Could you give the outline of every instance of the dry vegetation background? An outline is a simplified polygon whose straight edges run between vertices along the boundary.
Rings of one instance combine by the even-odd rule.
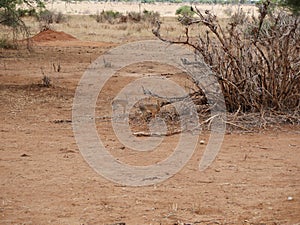
[[[95,16],[103,11],[107,11],[111,10],[125,14],[130,12],[134,12],[138,13],[146,10],[150,12],[157,12],[161,16],[160,20],[166,25],[165,32],[171,37],[179,37],[184,34],[184,27],[178,23],[175,14],[176,10],[184,4],[165,4],[161,3],[151,4],[125,3],[87,3],[67,4],[63,2],[55,1],[54,4],[48,4],[47,9],[57,13],[62,12],[66,17],[66,21],[58,24],[51,24],[51,28],[71,34],[80,40],[91,41],[100,41],[120,43],[134,40],[149,39],[156,39],[152,33],[153,25],[147,22],[145,23],[123,23],[119,24],[99,23],[95,20]],[[201,11],[209,10],[215,13],[221,20],[228,19],[231,14],[239,8],[239,6],[234,6],[208,5],[203,4],[198,6]],[[30,19],[25,22],[30,28],[30,32],[33,34],[39,33],[40,29],[39,22],[34,19]],[[257,14],[256,7],[244,5],[242,7],[248,15]],[[196,28],[194,28],[196,34],[202,31]]]
[[[116,11],[123,13],[132,12],[132,11],[139,12],[145,10],[157,12],[163,17],[174,17],[176,10],[180,7],[184,5],[188,5],[188,3],[182,3],[178,4],[172,3],[157,3],[149,4],[134,2],[127,2],[129,3],[121,2],[86,2],[68,3],[57,1],[52,2],[54,3],[49,3],[45,6],[50,10],[54,10],[66,14],[87,15],[91,14],[95,14],[103,10],[107,11],[111,10]],[[234,11],[241,6],[235,5],[226,5],[204,4],[199,4],[199,9],[200,7],[203,11],[208,10],[213,12],[222,18],[227,16],[226,11],[230,10]],[[243,5],[242,7],[247,11],[253,13],[257,13],[253,5]]]

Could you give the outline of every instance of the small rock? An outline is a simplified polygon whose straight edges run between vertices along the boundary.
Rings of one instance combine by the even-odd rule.
[[[294,198],[290,196],[286,199],[289,201],[292,201],[293,199]]]
[[[205,144],[205,142],[206,141],[202,140],[199,142],[201,145]]]

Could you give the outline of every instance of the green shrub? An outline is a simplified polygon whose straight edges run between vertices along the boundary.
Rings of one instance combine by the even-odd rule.
[[[146,3],[150,4],[155,3],[155,0],[142,0],[141,3]]]
[[[25,16],[37,17],[38,14],[37,13],[35,8],[27,9],[25,9],[19,8],[17,11],[19,17],[27,17]]]
[[[28,49],[30,48],[29,41],[29,33],[30,35],[28,28],[22,19],[22,16],[26,16],[29,14],[33,14],[37,8],[38,9],[40,10],[44,8],[44,1],[36,0],[0,0],[0,24],[3,25],[7,26],[11,28],[11,32],[13,39],[13,41],[17,40],[20,36],[21,35],[28,40],[27,45]],[[11,45],[2,39],[1,41],[2,45],[3,46],[7,46]]]
[[[195,13],[193,10],[194,9],[190,6],[184,5],[177,9],[175,14],[178,16],[178,20],[181,24],[186,25],[188,25],[191,21],[191,19]]]
[[[5,49],[17,49],[17,45],[12,41],[11,41],[4,37],[3,37],[1,38],[0,39],[0,48]]]
[[[12,27],[14,28],[18,26],[20,22],[18,12],[15,12],[11,10],[6,10],[2,11],[1,9],[0,14],[0,18],[1,24],[7,26]]]
[[[189,17],[194,15],[196,13],[194,12],[192,7],[187,5],[184,5],[177,9],[175,15],[182,16],[184,16]]]
[[[289,8],[295,15],[299,15],[300,13],[300,1],[298,0],[280,0],[280,4],[285,7]]]
[[[172,0],[169,2],[176,3],[182,3],[184,1],[180,0]]]
[[[27,9],[23,9],[19,8],[17,11],[18,15],[21,17],[27,16],[28,10]]]
[[[33,8],[28,10],[28,14],[26,15],[33,17],[37,17],[38,13],[37,13],[36,9]]]

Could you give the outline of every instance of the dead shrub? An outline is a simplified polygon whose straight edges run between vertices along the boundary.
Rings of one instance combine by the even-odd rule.
[[[57,12],[59,13],[54,14],[54,18],[53,18],[55,23],[57,23],[57,24],[66,22],[67,18],[66,17],[62,12]]]
[[[159,13],[151,11],[144,10],[142,13],[134,12],[130,12],[126,14],[128,15],[122,15],[124,14],[114,11],[110,10],[108,11],[103,11],[93,16],[98,23],[108,23],[112,24],[121,23],[125,23],[129,22],[136,23],[145,22],[154,25],[155,23],[159,18]]]
[[[145,10],[143,12],[143,20],[153,25],[159,20],[160,16],[161,15],[157,12]]]
[[[155,24],[156,21],[158,21],[160,16],[158,12],[151,11],[145,10],[141,13],[135,12],[129,12],[127,16],[128,19],[126,20],[129,21],[138,23],[141,22],[146,22],[151,24]]]
[[[45,23],[46,24],[51,24],[55,21],[53,19],[55,14],[54,13],[54,12],[47,10],[45,10],[41,12],[40,13],[38,16],[38,21],[41,22]]]
[[[141,13],[135,12],[129,12],[127,16],[129,18],[127,19],[133,22],[139,22],[142,20],[142,16]]]
[[[250,113],[257,112],[263,115],[266,111],[271,112],[286,112],[295,115],[299,123],[300,96],[300,17],[292,14],[284,10],[275,10],[271,2],[268,0],[259,5],[259,16],[257,17],[248,15],[241,10],[231,16],[230,20],[225,27],[220,25],[217,17],[208,11],[202,12],[195,7],[194,10],[196,16],[190,17],[191,21],[186,26],[185,40],[171,40],[171,38],[164,38],[160,33],[160,22],[157,28],[152,32],[161,40],[175,44],[183,44],[192,47],[203,60],[211,69],[218,80],[222,90],[226,103],[227,110],[230,112],[245,112]],[[190,37],[190,30],[200,24],[206,26],[206,32],[202,32],[198,37]]]
[[[102,12],[97,14],[95,17],[96,21],[99,23],[103,23],[107,22],[111,24],[115,24],[114,23],[118,22],[118,21],[122,16],[122,14],[118,12],[110,10],[109,11],[105,11],[103,10]]]
[[[39,21],[40,25],[40,27],[47,27],[49,29],[51,24],[55,23],[59,24],[67,21],[67,18],[63,13],[59,12],[58,13],[48,10],[43,10],[45,11],[41,11],[37,16],[37,20]]]
[[[49,76],[44,75],[42,79],[42,86],[45,87],[49,88],[51,85],[51,80]]]

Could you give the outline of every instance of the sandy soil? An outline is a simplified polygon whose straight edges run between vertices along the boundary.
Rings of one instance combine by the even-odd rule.
[[[0,134],[1,138],[0,153],[0,224],[116,224],[121,222],[130,224],[300,224],[300,128],[287,126],[275,127],[255,133],[237,133],[226,134],[222,147],[214,163],[204,172],[198,172],[198,164],[206,145],[197,145],[195,153],[187,165],[177,174],[163,183],[145,187],[130,187],[113,183],[98,175],[84,160],[77,147],[72,128],[72,103],[76,86],[88,65],[100,55],[115,45],[111,43],[94,43],[79,41],[48,40],[35,44],[34,52],[6,50],[0,50],[0,117],[1,125]],[[102,96],[105,101],[98,101],[97,113],[109,112],[110,102],[116,91],[136,77],[152,72],[154,67],[137,66],[115,76],[109,81]],[[124,147],[116,138],[108,120],[97,120],[97,128],[110,152],[121,160],[133,164],[148,160]],[[153,161],[164,158],[178,140],[178,135],[168,137],[165,147],[151,155]],[[48,88],[41,86],[43,75],[50,76],[53,86]],[[209,133],[204,132],[199,138],[207,142]],[[170,77],[177,75],[174,71],[168,71]],[[156,66],[156,70],[161,70],[164,74],[164,69]],[[60,72],[54,69],[60,67]]]

